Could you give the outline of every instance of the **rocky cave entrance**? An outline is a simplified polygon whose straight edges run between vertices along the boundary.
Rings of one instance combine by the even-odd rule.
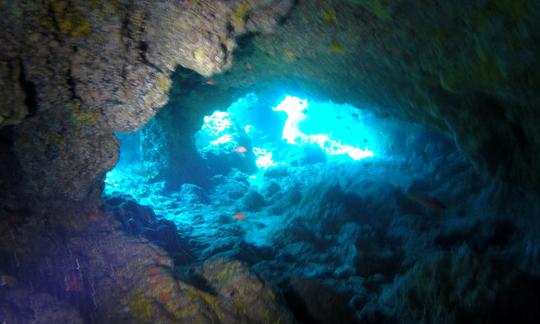
[[[309,316],[338,316],[356,320],[375,316],[366,304],[382,287],[401,275],[425,253],[455,248],[463,241],[444,231],[464,231],[478,225],[478,219],[466,218],[478,208],[474,205],[485,180],[477,174],[451,140],[432,129],[347,104],[281,93],[269,99],[262,99],[254,93],[248,93],[229,105],[208,107],[206,116],[200,116],[197,124],[201,126],[190,134],[178,130],[178,125],[185,123],[185,113],[178,113],[183,108],[169,105],[137,133],[118,134],[121,144],[120,162],[107,174],[104,198],[128,234],[141,235],[163,247],[173,256],[180,274],[186,282],[198,284],[188,271],[193,265],[215,257],[246,261],[256,273],[283,289],[288,302],[300,319],[309,320]],[[305,305],[306,293],[324,286],[343,306],[334,314],[321,314],[311,305]],[[434,239],[439,243],[427,249],[422,242]],[[506,229],[503,223],[500,236],[511,235]]]
[[[306,0],[104,1],[57,0],[53,1],[0,1],[0,84],[0,319],[1,323],[538,323],[540,318],[540,167],[540,104],[538,75],[540,2],[499,0],[466,1]]]

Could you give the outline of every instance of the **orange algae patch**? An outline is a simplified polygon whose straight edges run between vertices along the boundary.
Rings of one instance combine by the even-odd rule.
[[[158,267],[154,267],[147,270],[147,275],[152,276],[154,276],[158,274],[159,272],[160,274],[161,269]]]

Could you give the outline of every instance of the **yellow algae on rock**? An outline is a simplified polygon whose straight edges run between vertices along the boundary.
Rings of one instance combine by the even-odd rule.
[[[160,74],[162,75],[159,75],[156,81],[156,85],[160,91],[161,90],[164,91],[164,92],[169,90],[172,83],[171,79],[166,75],[164,74]]]
[[[335,24],[337,21],[336,9],[330,8],[328,9],[323,10],[322,20],[327,23],[331,24]]]
[[[231,23],[235,30],[240,30],[244,28],[245,27],[245,23],[248,17],[251,10],[251,6],[246,3],[242,3],[244,4],[239,5],[233,12],[231,16]]]
[[[137,292],[128,300],[127,305],[129,309],[131,314],[137,322],[142,323],[147,323],[151,321],[152,317],[152,311],[153,307],[151,301],[147,298],[146,298],[142,292]]]
[[[54,19],[60,31],[61,32],[72,37],[78,37],[82,36],[86,34],[90,31],[90,23],[88,20],[79,9],[75,7],[74,3],[63,1],[53,1],[50,6],[52,10]]]

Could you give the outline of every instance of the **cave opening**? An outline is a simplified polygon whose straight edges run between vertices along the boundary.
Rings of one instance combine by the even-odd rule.
[[[406,170],[410,167],[426,170],[436,169],[436,159],[453,159],[463,163],[463,158],[452,142],[434,131],[420,125],[395,119],[386,114],[378,115],[368,109],[355,107],[349,104],[340,104],[327,100],[315,100],[284,94],[271,100],[262,100],[254,93],[248,93],[227,106],[214,109],[201,119],[201,127],[193,134],[168,133],[175,124],[175,115],[158,116],[138,131],[128,134],[117,134],[121,144],[120,158],[115,167],[106,174],[104,192],[106,196],[125,195],[130,196],[142,204],[152,207],[162,217],[176,221],[190,222],[189,218],[185,217],[170,204],[165,197],[176,200],[188,190],[195,196],[202,195],[195,200],[207,204],[224,199],[209,196],[231,191],[226,195],[234,199],[258,196],[260,206],[237,206],[226,214],[234,215],[261,210],[267,204],[259,191],[287,180],[293,173],[297,179],[321,169],[330,174],[335,170],[350,170],[334,179],[330,176],[324,180],[339,186],[350,182],[363,168],[366,179],[380,177],[394,168],[403,171],[396,181],[406,193],[409,189],[422,191],[427,195],[425,187],[418,189]],[[193,181],[185,179],[179,183],[168,178],[170,169],[179,169],[181,174],[186,167]],[[248,181],[236,188],[220,188],[220,182],[227,183],[236,178]],[[182,157],[192,162],[186,164],[176,160],[182,154],[193,155]],[[316,182],[312,181],[305,187],[314,187]],[[177,141],[185,145],[170,145]]]
[[[441,220],[467,227],[473,225],[463,221],[468,196],[478,194],[481,179],[451,140],[432,129],[347,104],[286,94],[277,95],[270,100],[248,93],[227,106],[208,108],[205,116],[200,116],[199,128],[179,139],[176,126],[185,116],[174,122],[176,107],[169,107],[138,132],[118,136],[121,143],[120,162],[107,174],[104,195],[108,202],[123,197],[146,207],[156,220],[152,223],[136,214],[115,213],[129,233],[145,236],[168,250],[181,268],[203,260],[222,257],[246,262],[267,280],[282,286],[287,296],[297,296],[292,279],[307,278],[334,285],[337,295],[357,296],[365,293],[366,285],[358,285],[358,280],[386,282],[401,272],[401,263],[413,262],[418,244],[439,230]],[[192,181],[169,179],[171,169],[188,168]],[[442,237],[449,250],[461,241]],[[342,312],[357,312],[366,305],[360,303]],[[419,228],[430,228],[425,235],[417,235]],[[198,284],[197,279],[186,275],[186,281]],[[291,308],[299,301],[290,300]],[[185,164],[179,157],[191,162]]]
[[[341,0],[65,1],[0,1],[0,166],[0,323],[540,323],[540,283],[540,109],[538,62],[540,55],[540,1],[520,0],[436,1]]]

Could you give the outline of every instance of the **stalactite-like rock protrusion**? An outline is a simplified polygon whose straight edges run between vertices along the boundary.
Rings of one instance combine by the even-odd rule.
[[[270,31],[277,22],[291,7],[291,1],[239,1],[170,1],[124,3],[120,2],[52,1],[2,4],[5,18],[1,23],[2,30],[11,32],[0,35],[2,53],[12,55],[8,58],[0,57],[0,72],[6,100],[0,108],[0,125],[20,124],[13,133],[13,148],[21,167],[19,191],[31,196],[80,200],[99,190],[102,175],[116,163],[118,147],[113,135],[114,131],[132,132],[145,124],[167,101],[171,81],[169,76],[179,65],[207,76],[224,71],[232,65],[233,50],[236,46],[235,37],[247,32]],[[29,112],[33,115],[27,120],[23,119]]]

